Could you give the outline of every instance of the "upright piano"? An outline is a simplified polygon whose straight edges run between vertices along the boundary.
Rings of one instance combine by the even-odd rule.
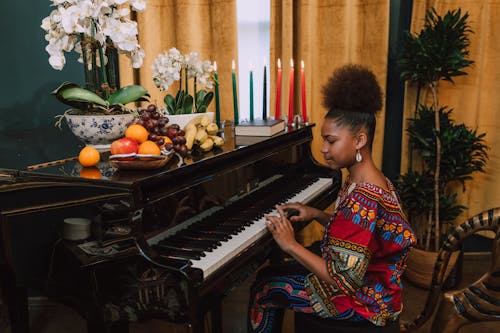
[[[174,156],[167,165],[157,170],[118,170],[109,166],[106,153],[102,156],[97,176],[86,172],[74,158],[20,170],[0,169],[1,279],[5,302],[9,308],[13,332],[29,332],[27,298],[34,290],[73,307],[86,318],[89,332],[127,331],[129,321],[153,317],[185,324],[194,332],[204,332],[204,317],[209,311],[212,316],[212,332],[220,331],[220,303],[222,298],[279,250],[264,224],[266,214],[276,214],[275,205],[289,201],[300,201],[324,210],[335,198],[341,183],[341,174],[318,164],[311,154],[312,125],[289,128],[275,136],[253,139],[234,136],[234,127],[226,126],[223,132],[225,143],[220,149],[207,153],[196,152],[186,157]],[[82,217],[93,221],[90,236],[83,240],[71,241],[62,230],[62,221],[68,217]]]

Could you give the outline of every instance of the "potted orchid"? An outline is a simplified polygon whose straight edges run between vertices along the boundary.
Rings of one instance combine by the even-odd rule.
[[[53,9],[49,16],[43,19],[41,27],[46,31],[45,38],[49,44],[45,48],[49,55],[49,63],[55,70],[63,70],[66,61],[64,53],[74,51],[80,55],[78,61],[83,64],[85,79],[85,89],[71,82],[65,82],[51,93],[59,100],[73,108],[60,115],[56,124],[60,126],[64,117],[75,135],[79,133],[84,135],[83,140],[88,143],[93,140],[88,138],[95,135],[83,125],[88,123],[95,124],[97,115],[115,116],[105,121],[104,125],[97,127],[98,132],[111,134],[111,136],[120,136],[122,131],[115,127],[122,127],[132,121],[135,114],[124,106],[128,103],[143,100],[149,95],[144,87],[135,85],[120,88],[117,78],[118,66],[118,54],[124,54],[130,59],[133,67],[138,68],[142,66],[143,60],[145,54],[139,45],[137,37],[138,31],[136,22],[129,19],[131,11],[140,12],[144,11],[146,6],[145,0],[51,0]],[[118,114],[127,114],[128,120],[118,120],[117,124],[112,123]],[[91,115],[92,119],[80,120],[74,120],[74,114],[87,116]],[[106,142],[113,139],[106,137]]]
[[[179,81],[178,90],[175,97],[170,93],[165,96],[164,101],[166,106],[166,110],[169,115],[175,115],[197,113],[205,113],[214,96],[214,93],[203,89],[199,89],[199,85],[209,90],[213,88],[215,82],[214,77],[214,68],[209,60],[200,61],[198,52],[192,52],[185,56],[180,53],[176,48],[171,48],[170,50],[158,55],[153,64],[153,80],[156,86],[162,91],[168,90],[176,81]],[[193,80],[193,96],[189,92],[189,80]]]

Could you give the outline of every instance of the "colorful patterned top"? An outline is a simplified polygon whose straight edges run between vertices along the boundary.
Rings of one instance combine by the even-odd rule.
[[[334,214],[326,228],[321,247],[323,257],[326,261],[327,270],[334,283],[332,284],[320,279],[313,274],[309,274],[306,280],[306,287],[314,311],[323,317],[333,317],[350,309],[378,326],[384,326],[387,320],[395,320],[402,309],[402,286],[400,278],[406,266],[407,253],[416,240],[413,232],[407,223],[406,218],[400,207],[400,201],[391,182],[387,180],[389,191],[368,183],[359,184],[353,183],[348,179],[339,193]]]

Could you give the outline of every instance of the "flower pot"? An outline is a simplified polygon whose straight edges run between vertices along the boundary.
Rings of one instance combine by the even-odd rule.
[[[408,256],[407,267],[405,274],[406,279],[418,286],[425,289],[430,289],[431,287],[435,264],[438,257],[438,252],[425,251],[417,248],[412,248],[410,251]],[[448,285],[447,281],[450,275],[453,271],[457,263],[457,261],[460,255],[460,251],[456,251],[451,254],[443,281],[449,287],[453,287]],[[454,280],[458,280],[455,276]],[[454,273],[459,274],[459,271]]]
[[[208,112],[204,113],[195,113],[187,114],[171,115],[165,114],[165,115],[169,120],[168,125],[177,124],[178,124],[181,129],[185,129],[183,128],[194,118],[200,115],[201,115],[205,114],[209,116],[210,119],[213,123],[214,116],[214,112]]]
[[[127,127],[135,118],[135,114],[128,113],[126,114],[98,115],[84,115],[72,114],[71,111],[65,114],[66,121],[73,134],[86,144],[95,146],[108,145],[113,141],[123,136]]]

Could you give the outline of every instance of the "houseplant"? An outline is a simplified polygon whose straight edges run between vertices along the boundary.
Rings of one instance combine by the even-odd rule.
[[[448,230],[447,226],[453,226],[455,220],[466,207],[457,204],[457,191],[460,185],[464,192],[466,183],[474,172],[482,172],[487,159],[487,148],[484,140],[485,134],[481,134],[463,124],[457,124],[451,119],[453,110],[445,106],[438,106],[438,87],[441,80],[452,82],[454,77],[467,74],[463,71],[474,62],[468,58],[469,34],[473,32],[467,22],[468,13],[462,14],[460,9],[449,11],[441,18],[433,8],[426,13],[424,28],[417,34],[408,33],[404,41],[402,52],[399,57],[402,79],[415,84],[417,89],[427,89],[432,97],[432,104],[418,101],[414,118],[410,119],[407,130],[411,150],[420,159],[411,159],[409,170],[399,178],[397,185],[404,207],[408,214],[411,224],[417,234],[418,248],[428,251],[438,251]],[[424,258],[425,254],[419,252],[417,256],[410,255],[407,276],[411,279],[412,268],[422,269],[423,263],[412,265],[412,259]],[[420,275],[413,281],[424,286],[430,283],[435,255],[431,254],[430,269],[427,281]]]
[[[200,61],[198,52],[192,52],[187,55],[183,55],[175,47],[171,49],[158,55],[153,64],[153,80],[156,86],[162,91],[168,90],[177,80],[179,82],[177,92],[175,96],[169,93],[166,94],[164,101],[167,115],[178,123],[182,116],[176,118],[177,115],[187,115],[195,113],[205,113],[214,96],[214,92],[203,89],[199,89],[200,84],[203,88],[212,89],[215,83],[214,74],[214,68],[209,60]],[[189,94],[189,84],[191,80],[193,84],[193,94]],[[209,115],[213,118],[213,112]]]
[[[144,0],[52,0],[52,5],[56,8],[43,20],[41,26],[47,33],[44,38],[49,42],[45,49],[49,54],[49,63],[55,70],[63,70],[66,61],[64,52],[76,51],[80,56],[79,60],[83,65],[85,77],[85,89],[73,83],[65,82],[53,92],[57,99],[73,108],[60,117],[57,123],[60,127],[61,121],[64,117],[73,132],[87,143],[102,143],[103,140],[110,141],[123,134],[124,127],[134,118],[133,112],[126,108],[125,104],[141,100],[148,96],[144,88],[136,85],[119,88],[117,77],[117,54],[123,54],[130,58],[133,68],[139,68],[142,64],[144,53],[137,41],[137,23],[128,18],[131,10],[138,12],[143,11],[146,5]],[[104,139],[95,138],[94,134],[109,135]],[[75,121],[75,114],[86,117]],[[121,119],[123,113],[126,119]]]

